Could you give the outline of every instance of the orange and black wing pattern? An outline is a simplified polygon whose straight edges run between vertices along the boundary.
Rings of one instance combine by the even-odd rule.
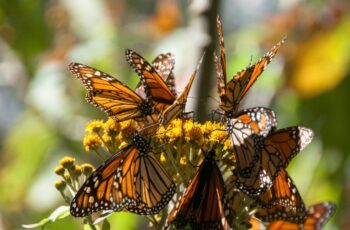
[[[153,61],[152,64],[153,67],[159,74],[165,82],[175,97],[177,96],[176,88],[175,79],[173,71],[175,64],[175,59],[173,54],[169,53],[159,54]]]
[[[246,178],[251,177],[252,170],[258,162],[258,155],[255,146],[257,140],[254,131],[251,126],[238,119],[229,119],[226,124],[226,129],[230,137],[233,148],[233,152],[235,155],[237,167],[236,170],[241,177]]]
[[[151,65],[155,69],[165,82],[171,91],[174,94],[175,98],[177,94],[176,89],[174,73],[172,72],[174,68],[175,62],[174,55],[170,53],[162,53],[157,56],[153,61]],[[142,82],[140,81],[136,87],[135,92],[136,92],[141,96],[146,99],[146,96]]]
[[[219,87],[220,89],[219,93],[221,100],[220,108],[227,113],[233,112],[237,111],[241,101],[253,84],[262,73],[264,69],[270,62],[284,42],[286,38],[284,38],[279,42],[268,52],[260,59],[254,64],[247,67],[234,75],[232,80],[231,80],[225,84],[225,90],[221,89],[222,87]],[[220,84],[223,85],[223,83]]]
[[[176,97],[166,83],[152,65],[147,62],[142,56],[135,52],[131,50],[127,49],[125,53],[127,61],[136,72],[141,78],[141,81],[145,91],[147,98],[154,104],[157,111],[162,112],[175,101]]]
[[[252,175],[254,169],[258,165],[259,161],[259,152],[257,152],[256,143],[258,141],[258,137],[265,137],[276,128],[277,124],[275,113],[271,110],[263,107],[256,107],[254,108],[246,109],[237,114],[234,119],[227,120],[226,128],[231,138],[234,153],[236,157],[237,164],[237,168],[235,170],[237,176],[243,178],[243,180],[247,179],[251,180],[255,180],[254,176],[259,177],[262,175]]]
[[[166,127],[168,123],[170,123],[173,119],[177,118],[180,114],[182,114],[185,108],[187,100],[187,98],[193,82],[198,71],[200,65],[202,61],[202,58],[196,69],[191,76],[189,81],[180,96],[175,100],[173,104],[164,110],[161,114],[159,122],[164,126]]]
[[[303,224],[306,217],[306,212],[304,203],[294,183],[286,171],[282,169],[273,183],[272,187],[263,192],[258,198],[257,201],[260,207],[257,211],[256,216],[266,222],[270,222],[278,220],[283,220],[293,222],[299,224]]]
[[[116,79],[103,72],[82,64],[72,63],[69,66],[70,71],[81,81],[88,91],[86,97],[87,101],[97,107],[98,107],[112,117],[119,121],[122,121],[130,119],[137,119],[144,118],[152,114],[153,110],[152,104],[142,98],[130,88]]]
[[[235,176],[237,177],[236,184],[238,188],[251,198],[255,199],[268,188],[270,188],[281,170],[287,167],[291,159],[309,144],[313,137],[313,133],[310,129],[298,126],[281,129],[271,133],[266,137],[259,137],[255,139],[255,146],[254,148],[257,153],[254,163],[250,170],[249,178],[247,173],[246,176],[240,172],[238,167],[233,171]],[[239,159],[236,160],[239,164]]]
[[[229,222],[226,215],[228,211],[226,208],[225,199],[226,194],[223,179],[220,170],[215,161],[215,151],[210,151],[202,163],[186,189],[182,197],[176,206],[169,215],[168,220],[168,224],[173,224],[177,228],[181,229],[188,225],[190,225],[192,229],[230,229]]]
[[[175,185],[158,161],[151,155],[149,144],[143,138],[138,135],[134,135],[133,144],[123,149],[116,153],[104,162],[85,182],[79,190],[72,201],[70,209],[72,215],[76,217],[83,217],[98,211],[106,210],[115,211],[127,211],[143,215],[157,214],[168,204],[175,192]]]
[[[285,230],[283,229],[292,230],[322,230],[325,224],[326,224],[330,217],[334,215],[336,207],[334,203],[330,202],[322,202],[311,206],[307,208],[307,216],[305,222],[302,224],[297,224],[285,221],[279,221],[273,222],[269,224],[269,229],[272,230]]]
[[[278,173],[279,167],[287,167],[291,159],[293,158],[309,144],[311,143],[313,136],[313,131],[307,128],[299,126],[293,126],[275,131],[265,138],[261,139],[263,144],[258,144],[261,148],[261,164],[264,169],[268,170],[268,174],[272,176],[272,178]]]
[[[253,129],[254,133],[258,136],[266,137],[267,135],[275,130],[277,126],[277,121],[275,113],[273,110],[263,107],[255,107],[253,108],[245,109],[239,112],[235,117],[235,119],[237,119],[248,125]]]

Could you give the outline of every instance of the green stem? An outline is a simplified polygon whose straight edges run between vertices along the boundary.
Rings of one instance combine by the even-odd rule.
[[[103,139],[102,137],[99,133],[97,134],[100,139],[110,153],[112,154],[114,152],[110,149],[110,145],[109,147]]]
[[[69,198],[65,195],[63,191],[59,191],[66,203],[70,204]]]
[[[101,155],[103,154],[99,153],[100,152],[96,149],[94,149],[95,152],[102,161],[105,161],[105,158]]]
[[[85,217],[85,219],[87,223],[90,227],[92,230],[99,230],[99,228],[94,225],[92,220],[91,217],[92,216],[89,216]]]
[[[176,171],[179,175],[181,178],[183,182],[185,182],[185,178],[184,177],[180,172],[179,168],[178,168],[176,163],[172,155],[172,152],[169,146],[167,146],[167,150],[169,151],[165,151],[167,156],[168,156],[169,159]]]
[[[146,216],[148,220],[152,223],[155,229],[158,229],[159,226],[157,221],[153,215],[148,215],[150,216]]]

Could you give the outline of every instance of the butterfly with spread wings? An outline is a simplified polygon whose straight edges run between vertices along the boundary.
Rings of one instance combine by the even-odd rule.
[[[240,190],[253,199],[257,198],[261,193],[272,186],[275,179],[278,175],[280,171],[288,166],[290,160],[310,143],[313,137],[313,133],[310,129],[298,126],[295,126],[287,128],[281,129],[271,133],[266,137],[259,137],[255,140],[255,144],[254,148],[259,157],[249,174],[243,174],[238,167],[233,172],[236,177],[236,185]]]
[[[226,59],[223,34],[222,31],[222,26],[221,21],[219,16],[217,16],[217,27],[219,36],[220,54],[220,61],[216,54],[214,54],[214,58],[216,66],[216,70],[217,82],[218,90],[221,102],[219,108],[224,112],[223,117],[232,118],[238,110],[241,101],[245,95],[263,71],[266,65],[268,65],[277,52],[284,42],[286,38],[284,38],[279,42],[268,52],[260,59],[254,64],[247,67],[234,75],[232,79],[227,83]]]
[[[85,65],[77,63],[71,63],[69,66],[70,71],[83,83],[87,90],[86,100],[90,103],[99,108],[118,121],[122,121],[131,119],[140,120],[144,119],[154,113],[154,109],[152,104],[148,100],[143,98],[127,86],[118,80],[101,71]]]
[[[220,170],[215,161],[215,151],[210,151],[207,155],[192,179],[176,206],[169,215],[167,223],[172,224],[177,228],[183,229],[188,223],[192,229],[230,229],[229,221],[227,216],[230,212],[227,208],[227,204],[226,193],[222,176]]]
[[[151,148],[148,142],[137,133],[133,137],[133,143],[116,153],[108,159],[92,173],[79,190],[72,201],[70,208],[71,214],[76,217],[83,217],[95,212],[104,210],[113,211],[126,211],[144,215],[158,214],[169,202],[175,192],[175,185],[164,169],[152,154]]]

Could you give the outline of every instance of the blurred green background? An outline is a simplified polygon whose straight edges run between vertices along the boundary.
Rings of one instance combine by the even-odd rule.
[[[77,163],[89,162],[97,166],[101,162],[95,155],[84,152],[82,142],[86,123],[92,119],[105,119],[105,115],[84,101],[85,90],[79,81],[70,74],[67,67],[71,61],[80,62],[102,70],[132,86],[136,85],[138,78],[124,59],[124,49],[129,48],[140,53],[150,61],[161,52],[173,52],[176,57],[175,73],[178,89],[182,89],[204,50],[207,50],[202,70],[190,95],[188,110],[195,110],[199,120],[209,119],[208,112],[218,106],[216,90],[215,81],[212,53],[217,37],[214,17],[218,12],[222,18],[228,63],[229,76],[258,59],[285,35],[289,35],[288,40],[248,95],[242,107],[261,106],[270,106],[276,111],[280,128],[295,125],[302,125],[313,129],[315,133],[314,141],[293,160],[288,170],[298,187],[307,205],[326,200],[336,202],[338,207],[335,216],[327,226],[328,229],[344,229],[350,225],[350,141],[348,132],[350,127],[348,120],[350,116],[350,5],[349,1],[300,1],[294,0],[266,1],[256,0],[247,2],[243,0],[206,1],[202,0],[189,1],[161,0],[156,1],[68,0],[36,1],[15,0],[11,1],[1,0],[0,17],[0,229],[20,229],[22,224],[34,223],[47,216],[58,206],[65,204],[53,184],[58,178],[52,171],[64,155],[77,157]],[[117,226],[121,229],[143,229],[147,225],[137,215],[118,213],[109,218],[112,226]],[[49,225],[45,229],[66,229],[81,228],[79,221],[70,217]]]

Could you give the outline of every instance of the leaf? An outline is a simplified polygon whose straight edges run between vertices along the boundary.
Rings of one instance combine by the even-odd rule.
[[[50,222],[54,222],[58,219],[62,219],[70,215],[69,208],[69,206],[61,206],[59,207],[53,211],[49,217],[42,220],[34,224],[22,225],[22,227],[27,228],[33,228],[42,227],[48,223]]]

